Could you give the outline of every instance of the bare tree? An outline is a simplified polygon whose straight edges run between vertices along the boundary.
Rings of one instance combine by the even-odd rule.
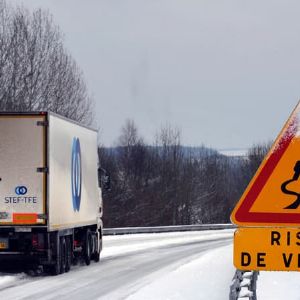
[[[252,177],[260,165],[266,155],[271,147],[272,143],[273,142],[268,142],[266,143],[253,145],[249,150],[247,154],[248,158],[247,164],[249,169],[249,175]]]
[[[8,5],[4,0],[0,0],[0,109],[6,111],[26,111],[49,110],[85,124],[91,124],[93,117],[93,107],[91,98],[89,97],[82,73],[73,59],[63,46],[63,38],[59,29],[53,22],[51,15],[47,12],[41,10],[37,10],[32,13],[22,7],[14,8]]]
[[[145,144],[144,146],[143,138],[139,136],[137,126],[133,120],[127,119],[124,125],[121,129],[121,133],[118,139],[118,143],[117,144],[119,152],[119,156],[120,162],[122,166],[123,174],[126,178],[126,184],[128,180],[137,181],[139,176],[141,176],[141,171],[144,166]]]
[[[128,119],[125,121],[125,125],[121,128],[121,133],[118,140],[118,146],[123,147],[128,147],[135,146],[138,142],[142,142],[142,138],[138,136],[138,131],[137,127],[135,123],[132,119]]]
[[[177,128],[172,128],[169,123],[166,126],[162,127],[156,137],[156,148],[158,152],[158,158],[159,162],[158,167],[160,179],[160,189],[161,193],[157,196],[160,198],[158,205],[159,209],[158,213],[160,213],[162,219],[169,224],[175,225],[179,219],[179,215],[183,205],[181,199],[179,197],[180,185],[179,187],[182,166],[183,158],[183,154],[182,147],[180,142],[181,136],[180,130]]]

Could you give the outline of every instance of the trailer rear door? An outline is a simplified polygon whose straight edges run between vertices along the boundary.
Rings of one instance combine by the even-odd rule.
[[[15,225],[40,225],[45,224],[46,202],[46,175],[45,171],[46,161],[46,130],[45,126],[46,116],[45,114],[36,115],[0,115],[0,226]]]

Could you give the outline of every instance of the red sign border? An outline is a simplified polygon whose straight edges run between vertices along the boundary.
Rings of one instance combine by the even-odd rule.
[[[300,224],[300,213],[283,213],[261,212],[250,212],[250,210],[257,198],[260,193],[269,179],[275,168],[286,151],[291,142],[295,136],[297,132],[297,128],[298,122],[297,117],[292,114],[291,120],[287,127],[279,139],[279,141],[275,144],[275,148],[270,151],[272,151],[259,173],[255,178],[255,180],[248,192],[244,198],[243,201],[237,209],[234,215],[235,220],[239,223],[259,223],[282,224]]]

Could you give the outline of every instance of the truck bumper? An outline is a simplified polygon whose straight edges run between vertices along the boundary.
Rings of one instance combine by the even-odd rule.
[[[3,252],[1,250],[0,255],[0,263],[10,263],[31,264],[41,264],[45,265],[48,264],[47,253],[43,252],[39,253],[35,252],[26,253],[22,252],[9,251]]]

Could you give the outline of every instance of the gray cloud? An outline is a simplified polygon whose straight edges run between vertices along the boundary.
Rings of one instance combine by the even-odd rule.
[[[126,118],[133,118],[144,136],[150,142],[159,126],[168,122],[182,128],[183,142],[190,145],[198,145],[202,143],[218,148],[249,147],[252,143],[274,139],[291,111],[296,104],[300,94],[300,48],[300,25],[298,13],[300,6],[300,1],[267,0],[263,1],[217,0],[47,0],[23,0],[24,5],[31,8],[41,7],[48,8],[65,34],[66,45],[84,72],[89,88],[96,101],[98,123],[102,129],[101,138],[106,145],[110,145],[117,137],[121,126]],[[14,1],[21,4],[21,0]]]

